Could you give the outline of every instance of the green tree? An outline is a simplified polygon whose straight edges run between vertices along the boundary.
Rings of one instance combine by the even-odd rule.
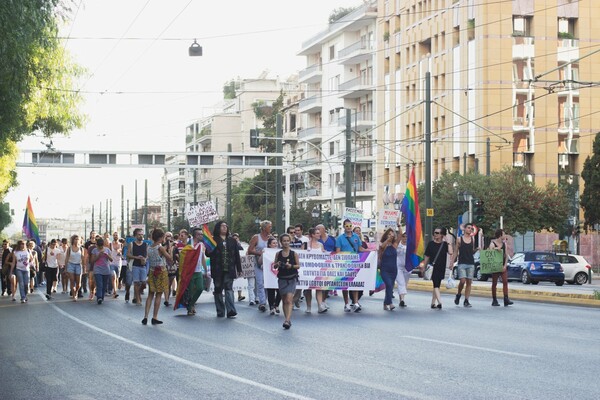
[[[475,199],[483,200],[485,211],[485,220],[477,225],[484,230],[486,236],[490,236],[502,217],[505,230],[511,233],[546,230],[563,230],[569,214],[569,202],[567,192],[554,184],[547,185],[545,189],[540,189],[530,182],[521,169],[507,167],[488,176],[472,172],[463,176],[458,173],[444,172],[432,186],[432,203],[435,213],[433,220],[434,226],[456,227],[458,216],[468,210],[468,204],[457,201],[458,193],[467,192]],[[425,199],[423,186],[419,186],[420,209],[425,210],[424,203]],[[422,220],[424,220],[424,212],[421,212]]]
[[[580,203],[584,213],[585,226],[591,226],[600,223],[600,196],[597,195],[600,193],[600,132],[596,134],[596,135],[593,145],[593,153],[589,156],[585,160],[582,172],[582,178],[584,181],[584,189],[581,196]]]
[[[0,1],[0,94],[0,163],[7,165],[14,164],[16,158],[15,145],[25,136],[38,132],[48,137],[58,134],[66,134],[76,128],[83,126],[85,118],[77,109],[82,98],[75,88],[74,80],[83,74],[83,70],[73,62],[58,37],[58,27],[71,13],[72,1],[48,0]],[[0,196],[4,196],[7,190],[15,184],[15,175],[0,174]]]
[[[356,7],[338,7],[340,8],[335,8],[330,14],[328,20],[329,24],[333,23],[347,15],[356,9]]]

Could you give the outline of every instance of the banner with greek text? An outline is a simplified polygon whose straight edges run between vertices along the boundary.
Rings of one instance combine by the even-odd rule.
[[[377,263],[377,252],[347,253],[329,253],[304,250],[293,250],[298,254],[300,264],[297,288],[302,289],[337,290],[373,290],[375,286]],[[278,249],[267,249],[263,255],[264,263],[264,282],[266,288],[278,288],[277,271],[274,267],[274,260]]]

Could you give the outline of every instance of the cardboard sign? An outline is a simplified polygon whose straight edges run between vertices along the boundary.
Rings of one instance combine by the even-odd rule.
[[[344,210],[343,218],[342,221],[346,219],[349,219],[352,223],[354,227],[358,226],[360,227],[362,226],[363,218],[363,211],[359,209],[346,207]]]
[[[380,212],[380,224],[385,228],[391,227],[394,228],[398,225],[398,220],[400,215],[400,211],[398,210],[385,209],[381,211]]]
[[[208,201],[204,202],[201,202],[196,205],[192,206],[188,205],[185,211],[186,217],[191,227],[197,227],[219,219],[219,216],[212,201]]]
[[[503,271],[504,262],[503,261],[503,252],[496,250],[480,250],[480,270],[482,274],[489,274],[501,272]]]

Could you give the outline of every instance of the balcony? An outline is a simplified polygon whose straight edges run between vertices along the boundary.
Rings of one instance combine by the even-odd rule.
[[[363,129],[372,129],[375,123],[374,119],[374,115],[372,111],[367,111],[365,112],[351,113],[351,125],[352,129],[360,130]],[[338,119],[338,126],[345,127],[346,123],[346,116],[344,115]]]
[[[512,59],[522,59],[533,58],[535,55],[534,37],[517,36],[513,38]]]
[[[352,65],[361,63],[368,60],[372,60],[373,56],[373,48],[372,44],[365,41],[359,41],[343,49],[338,52],[339,64],[346,65]]]
[[[374,89],[373,82],[371,77],[365,77],[361,76],[342,83],[339,86],[339,90],[346,93],[341,96],[343,98],[358,98],[372,93]]]
[[[321,94],[317,94],[319,95],[314,95],[305,99],[302,99],[299,104],[298,112],[303,113],[316,113],[322,111],[322,98]]]
[[[557,62],[569,62],[579,58],[579,39],[558,39],[557,58]]]
[[[303,129],[299,130],[297,135],[298,139],[315,143],[317,143],[321,142],[322,138],[322,128],[320,127],[309,127],[311,128]]]
[[[518,117],[513,117],[513,131],[519,131],[528,130],[529,128],[530,121],[528,116],[522,117],[516,116]]]
[[[527,165],[527,153],[521,152],[514,152],[513,155],[513,167],[526,167]]]
[[[299,72],[299,77],[298,79],[299,83],[316,83],[321,81],[322,75],[322,68],[321,64],[314,64]]]
[[[322,168],[321,161],[320,157],[316,157],[312,158],[298,160],[297,158],[294,162],[297,168],[303,171],[307,171],[308,172],[318,170],[316,171],[320,171]]]
[[[352,192],[356,191],[358,196],[358,193],[364,194],[364,192],[373,192],[374,190],[374,186],[372,182],[370,181],[357,181],[352,183],[351,188]],[[346,193],[346,188],[345,184],[342,183],[337,185],[337,192],[340,193]]]
[[[297,198],[302,198],[302,199],[306,198],[310,198],[319,197],[320,195],[320,190],[316,188],[309,188],[305,189],[299,189],[297,192]]]

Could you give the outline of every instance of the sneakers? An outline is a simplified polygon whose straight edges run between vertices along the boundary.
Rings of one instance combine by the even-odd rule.
[[[274,308],[276,314],[279,315],[280,313],[280,309],[277,307]]]
[[[454,303],[456,304],[454,305],[459,305],[461,296],[461,294],[457,294],[455,297]]]
[[[103,303],[103,299],[98,299],[97,302],[98,305],[101,305]]]
[[[238,296],[238,302],[240,302],[244,300],[245,300],[245,296]]]
[[[349,312],[353,311],[349,305],[347,304],[345,304],[344,309],[345,312]]]
[[[274,308],[270,308],[270,315],[275,315],[275,309]]]
[[[305,311],[305,313],[310,314],[311,314],[311,309],[309,308],[308,307]]]
[[[407,307],[404,301],[402,299],[399,303],[399,306],[403,308]]]
[[[227,318],[235,318],[237,316],[237,312],[235,311],[230,311],[228,312],[227,313]]]
[[[472,307],[468,299],[465,299],[463,304],[465,308],[466,307],[468,308]]]
[[[298,300],[294,302],[294,309],[300,309],[300,300]]]
[[[320,303],[322,304],[318,305],[318,313],[323,313],[327,312],[327,308],[324,303]]]
[[[249,306],[254,306],[256,303],[254,301],[250,301],[249,304]]]
[[[52,297],[48,294],[45,295],[47,300],[52,300]]]
[[[354,310],[352,311],[356,312],[360,312],[362,309],[361,305],[358,303],[357,302],[354,306]]]
[[[259,311],[264,312],[266,311],[266,306],[264,304],[260,304],[258,308]]]

